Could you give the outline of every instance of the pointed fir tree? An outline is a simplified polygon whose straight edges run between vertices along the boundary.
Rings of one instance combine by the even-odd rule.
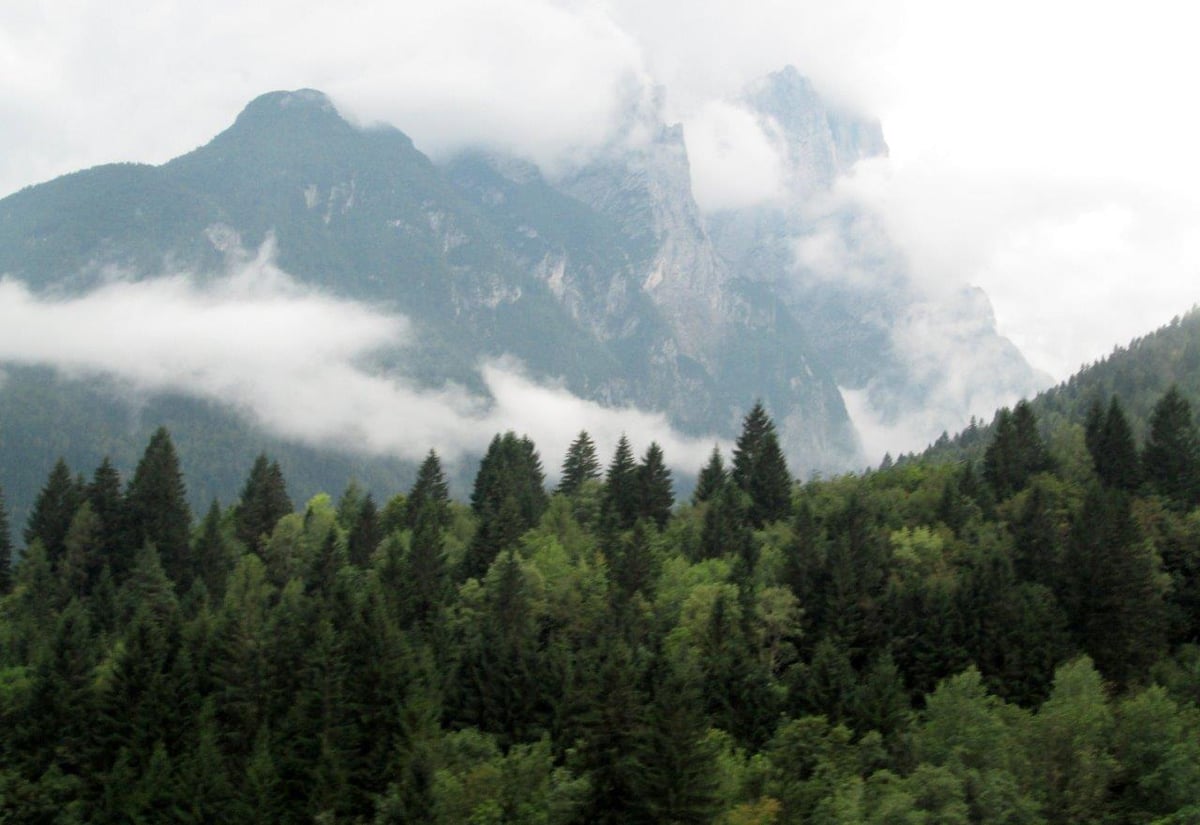
[[[723,462],[719,446],[714,445],[709,461],[700,472],[692,498],[692,503],[696,505],[711,500],[724,486],[728,480],[728,475]]]
[[[1053,466],[1049,454],[1037,429],[1036,418],[1028,401],[1021,400],[1011,412],[1006,407],[997,414],[993,439],[986,449],[984,457],[984,476],[999,501],[1008,498],[1025,488],[1034,474],[1050,470]]]
[[[639,488],[637,467],[628,438],[623,434],[619,440],[606,473],[601,505],[602,515],[602,522],[609,530],[624,530],[632,527],[637,518],[639,503]]]
[[[408,496],[406,504],[405,523],[410,530],[414,531],[420,518],[432,516],[443,529],[449,526],[451,517],[448,486],[439,457],[435,451],[431,449],[419,468],[416,480]],[[429,512],[423,513],[427,508]]]
[[[1151,415],[1149,428],[1142,455],[1143,474],[1152,489],[1172,502],[1175,506],[1186,509],[1194,505],[1200,497],[1200,441],[1190,404],[1173,384],[1155,406]]]
[[[586,431],[581,431],[569,447],[562,466],[560,482],[555,492],[569,496],[577,493],[585,481],[601,478],[601,469],[594,443]]]
[[[234,561],[233,554],[226,541],[222,521],[222,512],[218,501],[214,498],[203,520],[193,548],[193,563],[197,579],[202,581],[211,598],[219,601],[223,596],[226,578]]]
[[[51,471],[46,483],[38,494],[28,520],[23,537],[27,547],[37,540],[41,542],[51,566],[57,566],[65,552],[65,539],[76,510],[83,499],[83,492],[72,475],[64,459],[59,458]]]
[[[3,490],[0,488],[0,597],[11,591],[12,583],[12,543],[7,508]]]
[[[526,437],[518,438],[512,431],[494,437],[480,465],[471,495],[471,506],[480,523],[460,567],[460,578],[482,577],[498,555],[517,541],[524,533],[536,525],[548,503],[540,459],[532,442]]]
[[[86,497],[100,522],[99,551],[104,563],[110,566],[118,580],[123,579],[133,565],[133,549],[125,541],[128,530],[126,523],[126,511],[120,475],[109,459],[105,457],[95,471],[86,491]]]
[[[662,450],[657,443],[652,441],[636,471],[638,500],[637,519],[651,519],[661,531],[665,527],[670,517],[674,501],[671,474],[665,463]]]
[[[1140,482],[1140,470],[1139,459],[1131,428],[1115,395],[1111,399],[1107,412],[1100,421],[1098,431],[1091,432],[1094,425],[1090,411],[1085,441],[1091,454],[1097,475],[1105,486],[1131,491],[1137,488]]]
[[[1158,556],[1144,539],[1132,514],[1130,496],[1123,491],[1093,486],[1072,525],[1067,551],[1068,588],[1065,599],[1070,628],[1081,648],[1091,656],[1105,677],[1123,685],[1143,678],[1165,647],[1166,624],[1163,598],[1165,585]]]
[[[347,553],[349,562],[360,569],[369,566],[372,555],[382,539],[379,514],[372,495],[368,492],[363,500],[354,523],[347,535]]]
[[[402,584],[406,597],[402,604],[402,623],[406,626],[414,623],[427,628],[435,621],[449,594],[449,575],[444,553],[443,528],[440,515],[442,509],[436,499],[427,498],[416,512],[407,554],[404,558]]]
[[[167,430],[161,426],[153,435],[134,473],[126,493],[126,505],[129,518],[130,538],[137,547],[150,542],[157,549],[165,572],[184,592],[189,588],[194,575],[190,557],[190,538],[191,514],[187,502],[186,490],[176,451]]]
[[[288,494],[282,471],[278,463],[270,461],[265,453],[260,453],[254,463],[241,492],[239,502],[235,510],[234,519],[237,538],[251,551],[259,552],[265,537],[269,537],[279,519],[295,510]]]
[[[742,431],[736,443],[730,477],[733,482],[750,497],[748,517],[755,528],[787,517],[790,511],[791,479],[774,426],[761,401],[758,401],[744,419]]]

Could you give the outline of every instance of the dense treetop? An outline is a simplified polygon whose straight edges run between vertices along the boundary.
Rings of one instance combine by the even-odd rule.
[[[624,437],[603,472],[590,437],[581,432],[563,461],[565,483],[548,495],[536,445],[513,432],[496,436],[481,465],[469,505],[450,500],[438,454],[430,452],[409,491],[368,491],[351,482],[337,501],[320,494],[295,511],[277,465],[265,454],[254,458],[239,501],[192,521],[168,432],[156,433],[128,486],[105,461],[88,481],[56,463],[24,531],[25,551],[0,577],[0,811],[19,822],[702,823],[1182,823],[1200,814],[1200,498],[1196,486],[1195,419],[1184,395],[1167,390],[1152,404],[1148,434],[1135,436],[1122,400],[1107,396],[1063,429],[1042,426],[1031,404],[1002,412],[978,463],[907,462],[865,475],[794,485],[772,445],[773,424],[760,404],[746,417],[729,472],[715,449],[691,503],[675,503],[667,458],[655,443],[638,455]],[[11,549],[11,527],[0,505],[0,549]]]

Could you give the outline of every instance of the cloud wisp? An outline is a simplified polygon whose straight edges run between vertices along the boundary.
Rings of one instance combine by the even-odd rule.
[[[204,281],[187,275],[108,283],[83,296],[54,300],[35,295],[20,281],[0,279],[0,363],[53,366],[66,377],[101,375],[115,378],[138,395],[175,392],[228,404],[277,437],[310,445],[418,461],[432,447],[451,463],[482,452],[494,433],[511,429],[530,436],[540,448],[551,476],[570,442],[581,429],[587,429],[601,450],[611,450],[624,432],[638,448],[658,440],[672,466],[690,475],[701,467],[715,439],[697,439],[677,434],[663,415],[627,408],[607,408],[529,378],[515,362],[504,358],[480,365],[490,399],[454,385],[431,389],[369,366],[373,355],[414,345],[408,320],[299,285],[271,262],[269,251],[241,263],[228,275]]]

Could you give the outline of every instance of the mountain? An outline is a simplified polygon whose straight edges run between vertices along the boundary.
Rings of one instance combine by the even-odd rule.
[[[761,398],[776,420],[794,472],[839,471],[865,463],[841,389],[868,391],[870,404],[903,412],[920,406],[930,372],[896,344],[899,326],[934,305],[922,301],[893,255],[867,250],[878,262],[867,278],[846,282],[796,266],[796,237],[851,227],[864,216],[842,212],[810,220],[806,204],[828,190],[857,161],[886,151],[879,125],[829,113],[801,75],[787,69],[746,96],[788,161],[787,202],[728,214],[704,214],[693,199],[685,135],[653,109],[630,112],[629,129],[578,166],[550,178],[527,162],[476,150],[436,165],[395,127],[355,127],[317,90],[268,93],[250,103],[229,128],[206,145],[161,166],[122,164],[90,169],[21,191],[0,202],[0,272],[47,300],[84,295],[104,284],[141,281],[182,272],[201,280],[218,278],[257,250],[273,249],[275,264],[303,286],[406,317],[417,345],[373,356],[374,368],[433,391],[454,384],[483,395],[480,363],[500,357],[517,359],[531,379],[606,405],[661,411],[682,434],[731,438],[750,403]],[[100,376],[79,377],[26,368],[9,370],[0,397],[0,478],[17,510],[33,496],[27,478],[15,479],[21,443],[53,444],[87,468],[105,451],[133,457],[158,411],[155,398],[122,407],[123,386]],[[176,439],[185,464],[204,464],[215,432],[235,433],[243,454],[252,442],[280,456],[286,472],[333,489],[345,481],[346,453],[291,444],[265,431],[237,407],[180,393],[171,399]],[[997,335],[985,297],[973,292],[951,310],[962,347],[996,354],[994,369],[975,383],[1012,371],[1022,386],[1035,379],[1018,352]],[[407,464],[353,455],[359,478],[395,488],[410,477]],[[204,489],[228,500],[237,488],[225,480]],[[82,403],[101,426],[82,426],[74,410]],[[37,396],[41,407],[22,406],[19,399]]]

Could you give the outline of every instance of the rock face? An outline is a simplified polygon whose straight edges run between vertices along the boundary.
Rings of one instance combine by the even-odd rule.
[[[930,289],[913,272],[877,217],[864,208],[829,196],[839,177],[852,172],[855,162],[887,156],[887,149],[879,124],[828,109],[807,79],[790,67],[761,80],[746,92],[739,104],[752,112],[781,159],[785,174],[783,196],[767,204],[705,215],[714,246],[734,270],[772,291],[808,333],[813,357],[832,374],[856,412],[856,422],[919,449],[943,430],[957,431],[971,414],[981,415],[1047,385],[1049,379],[1035,372],[1011,343],[997,333],[990,303],[980,290],[967,287]]]
[[[1017,351],[996,334],[985,295],[970,291],[934,298],[924,295],[869,213],[847,207],[819,209],[837,179],[859,161],[887,152],[878,124],[830,112],[804,77],[787,68],[749,89],[740,104],[755,114],[786,168],[785,198],[758,207],[705,215],[693,199],[685,134],[651,110],[631,113],[627,130],[585,164],[549,179],[527,162],[474,151],[435,165],[396,128],[357,128],[342,118],[327,97],[313,90],[268,93],[250,103],[232,126],[207,145],[161,166],[100,166],[33,187],[0,201],[0,272],[47,294],[78,294],[112,278],[143,279],[185,270],[203,276],[225,271],[229,257],[271,241],[280,267],[304,284],[403,314],[411,320],[419,347],[380,356],[380,366],[429,387],[452,381],[480,392],[479,363],[499,355],[518,358],[532,377],[562,386],[585,399],[664,412],[682,432],[733,437],[749,405],[761,398],[777,422],[793,472],[842,471],[865,463],[840,385],[858,412],[892,423],[919,413],[950,426],[963,421],[980,388],[997,381],[1025,392],[1034,378]],[[48,437],[36,411],[13,404],[7,414],[29,418],[13,426],[36,441],[87,441],[87,431]],[[197,439],[212,439],[216,412],[181,414],[173,429],[185,431],[194,418]],[[974,379],[947,386],[948,362],[981,370]],[[302,470],[327,489],[345,481]],[[3,388],[11,400],[21,375]],[[176,437],[186,455],[188,435]]]

